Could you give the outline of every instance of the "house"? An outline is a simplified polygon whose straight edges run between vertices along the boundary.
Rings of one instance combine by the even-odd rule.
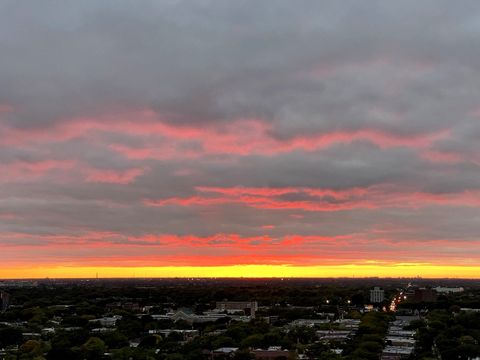
[[[278,346],[273,346],[266,349],[256,349],[251,351],[252,354],[254,354],[256,360],[284,360],[297,359],[297,356],[295,352],[287,350],[283,350]]]
[[[233,356],[238,349],[237,347],[221,347],[223,348],[219,348],[211,352],[211,359],[221,358],[223,359],[226,357],[233,357]]]

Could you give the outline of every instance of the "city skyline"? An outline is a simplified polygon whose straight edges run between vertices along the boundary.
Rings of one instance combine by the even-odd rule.
[[[155,277],[322,277],[403,276],[480,278],[480,50],[473,45],[480,34],[480,3],[466,0],[461,6],[447,1],[402,2],[274,1],[164,1],[114,2],[90,0],[70,3],[2,1],[0,10],[0,278],[87,277]]]

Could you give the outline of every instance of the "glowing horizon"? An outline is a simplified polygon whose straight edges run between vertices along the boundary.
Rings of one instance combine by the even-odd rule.
[[[369,278],[373,277],[386,278],[449,278],[480,279],[479,266],[434,266],[427,264],[396,264],[391,266],[368,265],[307,266],[271,265],[246,265],[191,267],[180,266],[160,267],[70,267],[66,266],[2,269],[3,279],[10,279],[79,278],[97,278],[101,279],[118,278],[253,278]]]

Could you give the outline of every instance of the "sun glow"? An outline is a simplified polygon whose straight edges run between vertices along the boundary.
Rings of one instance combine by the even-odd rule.
[[[63,266],[27,267],[3,268],[0,277],[5,279],[24,278],[94,278],[98,272],[99,278],[149,278],[159,277],[172,278],[176,277],[237,278],[260,278],[265,277],[269,278],[298,277],[314,278],[335,277],[405,277],[446,278],[454,276],[456,278],[480,278],[480,266],[442,266],[438,265],[402,263],[390,265],[374,265],[370,264],[362,265],[351,264],[330,266],[300,266],[278,265],[243,265],[221,266],[193,266],[141,267],[75,267]]]

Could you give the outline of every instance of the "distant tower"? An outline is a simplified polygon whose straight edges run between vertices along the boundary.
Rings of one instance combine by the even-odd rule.
[[[384,290],[379,287],[374,287],[374,289],[370,290],[370,302],[373,303],[380,303],[384,301]]]

